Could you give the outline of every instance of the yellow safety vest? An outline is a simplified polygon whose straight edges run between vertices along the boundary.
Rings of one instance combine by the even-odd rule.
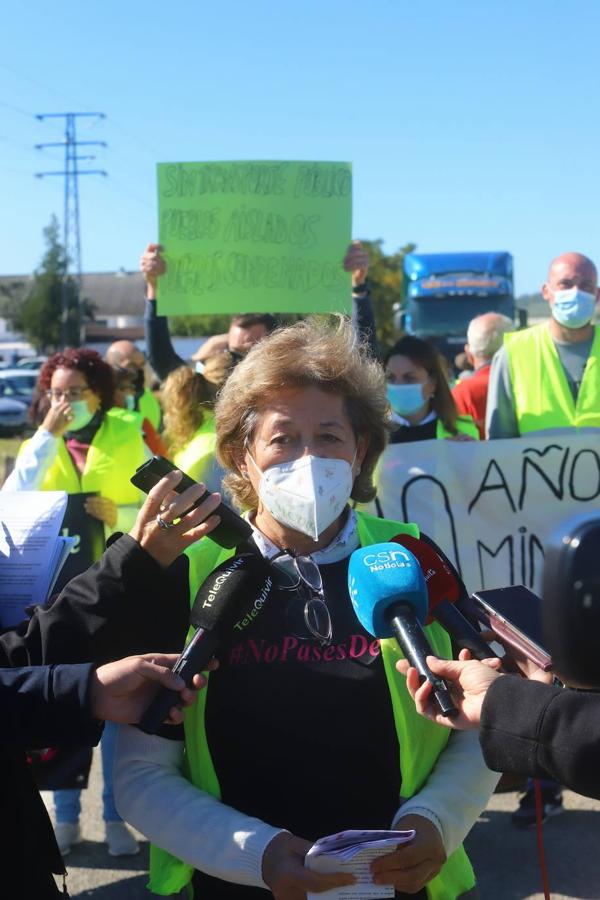
[[[449,738],[450,731],[418,715],[414,703],[405,686],[405,679],[396,670],[395,663],[404,656],[395,640],[381,640],[381,649],[400,749],[401,799],[410,798],[422,788]],[[186,776],[199,789],[220,799],[221,791],[211,757],[205,730],[205,712],[207,689],[201,692],[195,705],[185,711]],[[425,886],[429,900],[454,900],[474,887],[475,875],[462,845],[449,856],[440,873]],[[194,868],[163,849],[152,845],[150,853],[150,873],[149,890],[162,896],[178,893],[192,881]],[[192,603],[199,586],[216,566],[233,555],[234,551],[223,549],[207,538],[186,550],[189,560],[190,597]],[[387,541],[400,532],[419,537],[417,525],[393,522],[357,512],[358,534],[362,546]],[[448,658],[453,654],[448,633],[436,622],[425,629],[436,655]]]
[[[455,424],[456,429],[458,433],[462,433],[470,436],[477,440],[480,438],[479,432],[475,423],[472,417],[468,415],[462,415],[457,417]],[[438,416],[436,428],[436,439],[441,439],[452,438],[454,435],[444,427],[442,420]]]
[[[215,456],[216,438],[214,414],[206,410],[202,424],[188,443],[173,456],[173,461],[177,467],[183,471],[196,481],[202,481],[207,466]]]
[[[150,389],[146,388],[139,399],[139,410],[143,418],[147,419],[156,431],[159,431],[161,423],[162,413],[160,405],[156,397]]]
[[[88,452],[83,473],[79,474],[67,450],[64,439],[59,438],[57,456],[46,473],[41,486],[41,490],[63,490],[70,494],[90,492],[97,492],[102,496],[112,500],[117,506],[139,504],[140,493],[129,480],[134,471],[145,459],[143,439],[138,425],[133,419],[124,417],[121,410],[109,410],[104,414],[101,426],[94,436]],[[28,444],[25,440],[19,452]]]
[[[504,338],[507,354],[517,422],[521,434],[559,428],[569,428],[600,427],[600,329],[594,325],[594,338],[576,401],[573,397],[565,372],[546,323],[525,330],[508,334]]]

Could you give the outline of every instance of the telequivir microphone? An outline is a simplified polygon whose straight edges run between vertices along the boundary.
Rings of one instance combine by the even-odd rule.
[[[258,554],[246,553],[234,556],[218,566],[200,586],[190,614],[190,623],[195,631],[173,668],[173,672],[181,677],[187,686],[191,686],[194,675],[204,671],[223,639],[232,632],[235,622],[244,618],[255,619],[267,601],[273,589],[273,577],[268,563]],[[155,734],[166,718],[171,708],[179,704],[179,692],[161,687],[143,715],[138,727],[148,734]]]
[[[439,621],[450,635],[457,647],[468,649],[473,657],[480,660],[487,659],[496,655],[486,642],[482,639],[480,632],[456,606],[457,602],[465,599],[468,595],[464,584],[457,573],[433,542],[407,534],[399,534],[391,540],[408,549],[416,558],[424,575],[428,594],[428,617],[425,624],[429,624],[433,620]]]
[[[426,655],[434,655],[422,626],[427,617],[428,609],[427,588],[422,570],[415,556],[408,550],[397,543],[387,542],[358,549],[351,554],[349,566],[348,581],[351,600],[360,623],[369,633],[378,638],[395,637],[409,663],[417,669],[422,680],[427,680],[432,686],[433,697],[442,714],[447,717],[454,717],[458,713],[445,682],[431,672],[426,662]]]

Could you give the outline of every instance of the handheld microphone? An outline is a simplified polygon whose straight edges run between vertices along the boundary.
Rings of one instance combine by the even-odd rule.
[[[177,661],[172,671],[183,679],[188,688],[192,685],[193,676],[202,672],[218,648],[224,636],[231,632],[236,621],[244,617],[255,618],[267,601],[273,587],[273,580],[268,563],[259,554],[245,553],[227,560],[215,569],[199,588],[190,616],[190,623],[196,630]],[[147,734],[155,734],[166,718],[171,708],[179,704],[179,692],[161,687],[146,710],[138,726]]]
[[[434,698],[443,715],[449,717],[457,716],[458,711],[454,705],[449,691],[443,680],[432,673],[426,662],[426,655],[434,655],[422,626],[427,616],[427,589],[422,570],[411,552],[395,543],[388,542],[357,549],[350,557],[348,581],[351,600],[360,623],[369,633],[379,638],[395,637],[409,663],[416,668],[423,680],[427,680],[432,685]]]
[[[480,660],[487,659],[496,655],[482,638],[479,631],[463,614],[455,604],[466,595],[466,589],[458,574],[440,552],[434,543],[405,534],[399,534],[391,540],[400,544],[409,550],[417,559],[425,578],[429,600],[427,624],[434,620],[439,621],[451,636],[456,646],[468,649],[473,657]]]

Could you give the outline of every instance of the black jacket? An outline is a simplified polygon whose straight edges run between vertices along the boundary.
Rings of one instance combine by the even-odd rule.
[[[583,795],[600,799],[600,694],[558,688],[513,676],[504,676],[493,683],[487,693],[482,709],[480,741],[486,763],[493,770],[550,778]]]
[[[52,606],[36,609],[31,619],[0,636],[0,667],[48,666],[53,664],[92,663],[98,665],[137,653],[181,651],[190,616],[185,592],[174,595],[170,577],[130,536],[124,535],[112,544],[99,562],[70,582]],[[0,844],[0,857],[4,893],[13,900],[41,900],[61,896],[50,873],[62,874],[64,867],[47,812],[31,776],[22,747],[61,744],[97,743],[101,729],[81,711],[66,716],[58,712],[57,696],[52,698],[52,707],[41,714],[44,696],[55,681],[63,698],[73,705],[86,705],[87,675],[72,673],[73,681],[59,667],[28,676],[37,679],[35,715],[40,717],[37,724],[32,722],[30,734],[20,733],[5,743],[6,729],[0,732],[1,808],[4,836]],[[26,688],[27,676],[16,673],[15,680]],[[3,713],[6,695],[2,691]],[[173,567],[186,563],[180,559]],[[8,715],[16,716],[15,707]]]

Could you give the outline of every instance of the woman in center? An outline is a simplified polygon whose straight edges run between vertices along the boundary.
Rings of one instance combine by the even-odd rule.
[[[416,829],[416,838],[374,863],[375,881],[395,886],[395,895],[446,900],[468,895],[476,881],[461,843],[490,797],[499,776],[486,770],[474,732],[451,732],[419,717],[394,662],[402,655],[394,640],[377,641],[361,628],[350,601],[347,584],[348,559],[356,548],[385,541],[404,531],[418,536],[417,526],[379,519],[352,510],[348,501],[368,502],[373,496],[372,473],[386,442],[388,413],[384,370],[362,351],[349,324],[307,320],[275,332],[256,345],[231,374],[220,395],[215,412],[218,458],[228,473],[224,483],[237,507],[245,510],[255,533],[244,549],[269,559],[277,588],[254,616],[242,616],[218,654],[220,665],[181,730],[163,729],[160,736],[148,736],[133,727],[122,730],[116,775],[120,813],[153,841],[149,888],[156,893],[213,900],[260,900],[267,888],[277,900],[298,900],[348,882],[348,876],[315,874],[304,867],[304,856],[315,839],[346,829]],[[206,538],[189,549],[187,573],[173,569],[173,590],[188,591],[192,602],[203,579],[231,553]],[[437,623],[426,630],[437,655],[451,657],[450,638]]]

